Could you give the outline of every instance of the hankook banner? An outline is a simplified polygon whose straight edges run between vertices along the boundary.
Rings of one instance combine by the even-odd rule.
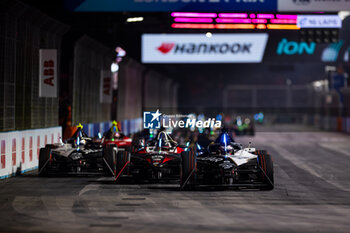
[[[268,38],[268,33],[259,33],[251,34],[214,34],[210,37],[208,37],[204,34],[142,34],[142,62],[145,63],[260,63],[263,57]]]

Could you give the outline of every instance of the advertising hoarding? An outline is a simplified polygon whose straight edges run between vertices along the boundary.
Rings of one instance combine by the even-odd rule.
[[[204,34],[142,34],[142,62],[145,63],[257,63],[261,62],[263,57],[268,38],[268,33],[255,33],[243,34],[214,34],[210,37],[208,37]]]
[[[57,97],[57,78],[58,80],[57,73],[57,50],[55,49],[40,49],[39,52],[39,97]]]

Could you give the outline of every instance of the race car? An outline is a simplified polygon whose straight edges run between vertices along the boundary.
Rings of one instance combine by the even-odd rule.
[[[198,186],[218,186],[244,188],[257,188],[263,190],[272,190],[274,187],[273,162],[270,154],[263,150],[257,150],[251,147],[243,148],[241,144],[237,143],[224,131],[207,149],[201,148],[198,144],[198,148],[181,153],[182,164],[181,183],[181,188],[192,189]]]
[[[101,143],[104,147],[105,146],[109,144],[113,144],[116,145],[119,149],[123,149],[122,148],[128,151],[131,151],[132,141],[133,140],[129,137],[128,137],[121,132],[120,131],[118,127],[118,125],[116,121],[114,121],[113,120],[112,125],[108,131],[104,132],[103,137],[100,139],[96,139],[93,141]]]
[[[64,143],[49,144],[40,149],[39,160],[39,176],[44,176],[64,174],[89,175],[103,174],[107,172],[112,173],[110,168],[111,164],[108,164],[105,157],[110,157],[109,155],[113,153],[113,148],[109,147],[104,148],[100,142],[94,142],[92,138],[88,137],[83,130],[83,126],[79,124],[76,131],[73,136]]]
[[[247,117],[242,120],[243,119],[239,116],[237,116],[232,127],[233,130],[236,136],[248,135],[253,136],[255,135],[255,130],[254,123],[251,119]]]
[[[155,138],[148,141],[140,140],[139,145],[134,147],[134,152],[129,156],[125,152],[123,156],[120,151],[119,157],[113,160],[116,161],[115,168],[115,179],[124,178],[131,178],[135,180],[161,181],[175,179],[179,179],[180,170],[181,154],[184,150],[184,147],[179,146],[163,128],[158,133]]]

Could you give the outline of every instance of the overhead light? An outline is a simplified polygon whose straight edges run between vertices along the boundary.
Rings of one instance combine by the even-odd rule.
[[[133,22],[140,22],[144,20],[144,18],[142,17],[134,17],[130,18],[126,18],[128,19],[126,21],[130,23]]]
[[[125,57],[126,55],[126,51],[120,47],[116,47],[115,52],[117,53],[117,57]]]
[[[211,32],[207,32],[206,35],[206,37],[211,38],[212,37],[212,33]]]
[[[342,19],[340,20],[344,20],[346,17],[350,15],[350,11],[339,11],[338,16]]]
[[[118,72],[119,68],[119,65],[116,63],[112,63],[111,66],[111,72],[114,73]]]

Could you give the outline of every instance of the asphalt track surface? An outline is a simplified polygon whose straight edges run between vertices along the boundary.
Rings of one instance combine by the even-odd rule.
[[[293,132],[289,133],[275,132],[260,132],[253,138],[244,137],[237,139],[245,144],[251,140],[254,146],[269,150],[273,157],[275,173],[275,189],[271,191],[243,190],[215,190],[179,191],[176,184],[115,185],[111,178],[97,177],[75,177],[41,178],[33,174],[0,181],[0,232],[85,232],[150,232],[154,233],[165,232],[169,233],[190,232],[341,232],[350,232],[350,136],[345,134],[324,132]]]

